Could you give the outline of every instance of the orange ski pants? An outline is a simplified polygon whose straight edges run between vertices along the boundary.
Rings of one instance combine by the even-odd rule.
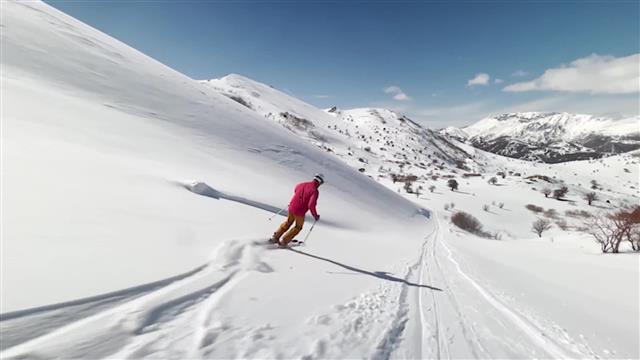
[[[288,244],[302,229],[304,224],[305,216],[297,216],[289,213],[287,218],[280,226],[274,235],[274,239],[279,239],[284,233],[284,237],[282,239],[281,244],[284,245]],[[294,224],[295,222],[295,227],[290,227]]]

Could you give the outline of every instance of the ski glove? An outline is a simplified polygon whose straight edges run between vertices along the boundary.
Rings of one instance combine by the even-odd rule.
[[[317,222],[320,218],[320,215],[317,215],[314,217]]]

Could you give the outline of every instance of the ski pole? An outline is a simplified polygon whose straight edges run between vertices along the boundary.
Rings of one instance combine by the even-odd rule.
[[[317,220],[316,219],[310,228],[304,239],[302,243],[306,244],[310,234],[312,231],[314,227],[317,222]]]
[[[281,209],[275,214],[268,218],[269,221],[271,221],[273,217],[274,217],[281,214],[285,209],[286,208],[283,208]]]

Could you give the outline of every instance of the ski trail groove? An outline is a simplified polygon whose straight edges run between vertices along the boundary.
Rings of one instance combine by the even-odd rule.
[[[423,295],[424,289],[418,288],[418,306],[420,318],[420,348],[419,352],[422,359],[426,358],[424,350],[426,343],[425,335],[425,331],[427,328],[426,316],[424,312]],[[422,246],[422,250],[421,255],[419,259],[420,267],[419,283],[424,284],[425,263],[425,256],[428,242],[430,237],[434,235],[437,229],[434,230],[426,239]]]
[[[185,341],[193,340],[193,344],[202,344],[210,334],[210,324],[215,315],[215,309],[221,298],[251,271],[269,271],[260,260],[251,243],[236,241],[229,244],[223,243],[218,250],[218,256],[208,264],[187,276],[121,304],[88,316],[0,352],[0,358],[37,358],[44,354],[52,358],[101,358],[105,357],[118,358],[157,356],[154,352],[163,353],[167,356],[175,354],[180,358],[201,356],[198,346],[184,346]]]
[[[448,342],[446,338],[442,340],[441,316],[437,300],[435,294],[431,291],[431,295],[433,303],[433,309],[435,329],[435,333],[437,345],[437,357],[438,359],[442,358],[442,353],[445,354],[447,359],[450,359],[450,350],[448,346]],[[427,273],[429,283],[433,283],[433,278],[431,268],[431,261],[435,256],[433,244],[434,244],[440,230],[440,228],[436,226],[436,230],[429,243],[432,245],[426,249],[431,251],[431,259],[425,260]],[[443,345],[440,343],[443,342]]]
[[[450,248],[442,241],[441,244],[448,254],[447,258],[454,266],[459,276],[465,280],[491,305],[508,319],[512,323],[521,330],[536,344],[539,346],[553,358],[570,358],[571,356],[564,351],[561,347],[551,341],[551,340],[542,330],[537,328],[506,305],[502,303],[474,280],[466,273],[462,269],[459,263],[453,258],[453,254]],[[441,227],[439,217],[435,216],[438,228]]]
[[[370,357],[375,360],[388,360],[393,352],[397,349],[401,340],[408,320],[409,306],[407,302],[409,287],[407,284],[403,284],[402,289],[398,298],[398,308],[396,314],[390,327],[383,336],[378,345],[375,353]],[[412,267],[409,267],[406,274],[405,279],[410,279],[413,272]]]
[[[211,339],[218,336],[211,331],[211,324],[214,319],[214,314],[215,308],[225,294],[237,285],[244,277],[244,273],[237,276],[235,271],[234,273],[230,275],[222,286],[214,293],[209,297],[203,305],[202,309],[199,309],[196,321],[197,321],[197,324],[193,326],[196,328],[193,340],[193,344],[189,358],[198,358],[202,357],[201,350],[205,347],[210,346],[212,343]]]
[[[470,328],[466,321],[465,315],[462,312],[454,291],[440,263],[436,254],[438,243],[442,243],[442,232],[438,231],[432,242],[432,258],[436,269],[440,275],[451,307],[455,313],[460,329],[468,348],[475,359],[478,358],[478,351],[477,347],[479,347],[481,351],[484,350],[474,331],[469,331]],[[473,335],[473,339],[470,339],[470,333]],[[439,230],[441,230],[438,223],[437,225]]]

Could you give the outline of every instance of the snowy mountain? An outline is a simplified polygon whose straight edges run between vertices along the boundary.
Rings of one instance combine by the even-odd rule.
[[[439,133],[445,135],[462,142],[466,141],[466,140],[469,136],[468,132],[467,134],[463,129],[457,127],[451,126],[450,126],[440,130]]]
[[[440,132],[458,139],[464,139],[476,147],[493,153],[515,158],[552,163],[595,158],[626,152],[640,148],[640,117],[617,120],[586,115],[563,113],[545,113],[530,112],[526,113],[510,113],[483,119],[476,123],[462,129],[448,128]]]
[[[597,244],[583,230],[583,219],[638,204],[639,151],[596,160],[543,165],[492,154],[426,129],[403,116],[384,109],[321,110],[258,82],[236,75],[206,82],[196,81],[41,2],[2,2],[2,134],[2,185],[0,349],[1,359],[80,358],[100,359],[321,358],[638,358],[640,284],[636,254],[601,255]],[[311,233],[310,218],[300,236],[306,243],[284,251],[265,242],[284,217],[276,215],[288,204],[295,183],[308,180],[316,172],[323,172],[328,182],[321,187],[318,208],[321,218]],[[464,231],[451,223],[460,210],[477,216],[489,238]],[[559,200],[541,195],[540,188],[567,187],[566,198]],[[531,233],[531,223],[542,217],[554,224],[541,236]],[[599,199],[591,207],[582,199],[586,191],[596,191]],[[450,179],[460,183],[457,192],[446,187]],[[487,183],[495,175],[498,183]]]
[[[243,105],[301,137],[306,139],[323,150],[338,157],[361,172],[371,176],[375,169],[384,168],[388,172],[412,171],[417,174],[426,173],[430,167],[454,166],[465,164],[470,167],[475,166],[468,153],[439,133],[424,127],[405,116],[386,109],[365,108],[346,110],[336,109],[322,110],[269,86],[238,75],[233,74],[220,79],[206,80],[203,84]]]

